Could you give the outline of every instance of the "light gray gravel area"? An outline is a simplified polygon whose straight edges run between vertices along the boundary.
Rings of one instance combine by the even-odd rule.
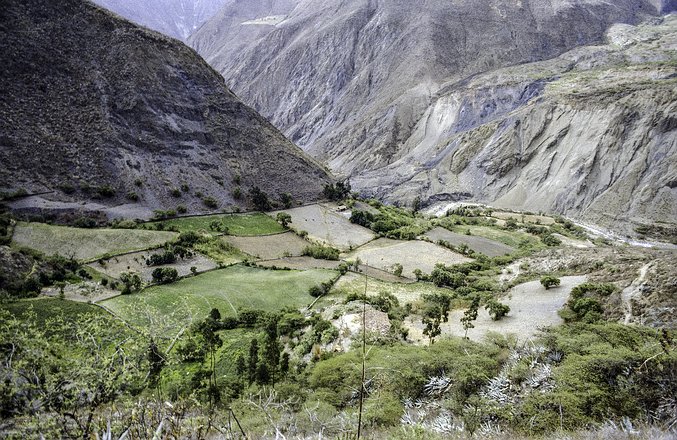
[[[148,251],[138,252],[117,256],[104,261],[103,266],[99,261],[91,263],[88,266],[113,278],[119,278],[123,272],[135,272],[139,273],[143,281],[148,282],[152,281],[152,272],[159,267],[167,267],[176,269],[180,277],[191,274],[191,267],[196,267],[196,274],[217,268],[217,263],[199,253],[195,253],[192,257],[184,259],[177,259],[176,263],[172,264],[157,266],[147,266],[146,259],[155,253],[162,253],[162,248],[154,251]]]
[[[486,255],[490,257],[500,256],[512,253],[515,249],[497,241],[482,237],[471,235],[458,234],[441,227],[437,227],[423,235],[436,243],[440,240],[446,241],[452,245],[458,246],[464,243],[472,250]]]
[[[512,334],[522,341],[533,338],[540,328],[562,324],[563,321],[558,314],[568,300],[572,288],[586,281],[588,277],[582,276],[561,277],[561,286],[545,290],[538,280],[518,285],[509,291],[507,295],[499,301],[511,307],[508,315],[499,321],[493,321],[485,309],[480,308],[477,320],[474,322],[475,328],[469,329],[468,336],[471,340],[480,341],[490,332],[496,332],[505,335]],[[449,322],[442,325],[442,336],[463,336],[465,332],[460,322],[465,310],[454,310],[449,315]],[[428,338],[422,334],[423,328],[420,317],[415,316],[406,318],[405,324],[409,329],[409,339],[415,343],[428,344]]]

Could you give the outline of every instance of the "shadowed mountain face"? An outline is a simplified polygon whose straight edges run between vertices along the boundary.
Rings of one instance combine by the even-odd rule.
[[[328,163],[335,172],[351,176],[356,188],[366,194],[376,194],[391,201],[407,201],[421,195],[426,201],[468,199],[489,202],[504,200],[515,208],[533,207],[590,219],[589,208],[611,183],[597,174],[557,180],[548,179],[547,197],[541,197],[542,203],[526,203],[526,197],[503,197],[517,187],[532,188],[532,181],[523,179],[519,140],[486,150],[482,156],[483,165],[466,181],[457,177],[465,168],[439,169],[456,149],[467,148],[483,139],[474,132],[455,146],[443,144],[451,133],[466,133],[516,110],[542,95],[549,80],[530,81],[518,75],[519,87],[513,87],[510,77],[500,76],[501,87],[477,79],[480,75],[514,66],[551,59],[580,46],[605,43],[607,30],[615,23],[635,24],[676,9],[675,1],[620,0],[615,2],[552,0],[526,0],[511,2],[495,0],[467,1],[290,0],[285,2],[261,1],[228,4],[188,40],[223,75],[239,96],[259,110],[307,151]],[[594,218],[610,226],[628,216],[624,206],[611,204],[610,211]],[[573,183],[587,182],[580,198],[560,195]],[[559,75],[573,68],[594,68],[594,57],[579,64],[571,62],[553,75]],[[660,216],[650,207],[637,217],[652,220]],[[631,147],[623,139],[607,140],[621,150]],[[549,110],[537,109],[529,118],[545,118]],[[605,154],[594,145],[580,154]],[[577,171],[577,165],[566,166],[560,177]],[[658,112],[670,111],[664,104],[648,105]],[[559,136],[553,136],[551,149],[558,150]],[[492,174],[493,168],[501,168],[500,179]],[[442,149],[430,157],[432,145]],[[608,122],[607,128],[613,131],[615,122]],[[634,105],[631,96],[626,105]]]
[[[100,0],[95,0],[96,3],[128,19],[157,31],[184,41],[219,10],[228,0]]]
[[[221,76],[213,70],[191,49],[178,42],[122,20],[88,2],[79,0],[7,0],[0,10],[0,82],[2,89],[0,106],[0,188],[25,188],[33,192],[57,189],[56,198],[77,200],[98,198],[104,206],[127,204],[155,209],[170,209],[182,204],[193,210],[204,210],[203,198],[213,197],[221,208],[231,204],[245,204],[233,195],[237,186],[245,195],[250,187],[258,186],[274,199],[283,193],[290,193],[298,201],[314,200],[329,179],[326,172],[256,112],[242,103],[225,85]]]

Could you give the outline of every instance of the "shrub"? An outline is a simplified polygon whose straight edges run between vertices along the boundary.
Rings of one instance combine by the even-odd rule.
[[[270,202],[266,193],[261,190],[258,186],[252,188],[249,192],[249,196],[253,204],[257,210],[262,211],[267,211],[271,209]]]
[[[139,197],[137,193],[132,191],[133,192],[128,192],[126,196],[127,199],[135,202],[139,200]]]
[[[292,219],[291,215],[285,212],[281,212],[277,214],[276,219],[284,228],[287,228]]]
[[[77,219],[76,219],[74,223],[75,227],[86,228],[94,228],[98,225],[97,224],[96,220],[90,217],[81,217]]]
[[[160,284],[166,284],[174,282],[178,277],[178,273],[176,269],[172,268],[156,268],[152,273],[152,277],[154,281]]]
[[[109,198],[115,196],[116,192],[114,188],[109,185],[103,185],[98,187],[97,186],[96,192],[100,197]]]
[[[182,193],[181,192],[178,188],[173,188],[170,192],[171,196],[177,198],[181,197]]]
[[[238,186],[233,189],[232,194],[234,199],[239,200],[242,198],[242,191],[240,187]]]
[[[396,263],[394,267],[393,274],[399,277],[401,277],[402,276],[403,268],[402,264],[398,263]]]
[[[320,245],[312,245],[306,247],[303,251],[303,255],[318,259],[330,260],[335,261],[339,260],[340,251],[334,248]]]
[[[152,254],[146,261],[147,266],[157,266],[167,264],[171,264],[176,261],[176,257],[175,253],[171,250],[166,250],[161,254]]]
[[[291,194],[289,193],[284,193],[280,195],[280,200],[284,208],[288,209],[289,207],[290,209],[293,204],[293,199]]]
[[[510,312],[510,307],[495,300],[491,299],[486,303],[485,307],[491,316],[492,320],[497,321],[502,319],[506,315]]]
[[[562,244],[562,241],[558,238],[554,236],[551,234],[546,234],[541,236],[541,240],[545,245],[553,247],[558,246]]]
[[[210,208],[214,209],[218,207],[218,203],[216,199],[210,196],[208,196],[202,199],[203,203],[209,208]]]
[[[176,209],[177,212],[181,214],[183,214],[187,213],[187,209],[186,206],[182,205],[178,205]]]
[[[559,286],[561,282],[562,281],[558,278],[553,276],[545,276],[541,278],[540,282],[546,290],[547,290],[552,287]]]
[[[342,182],[338,182],[335,184],[328,184],[324,186],[323,192],[323,196],[328,199],[334,201],[338,201],[342,200],[346,198],[350,195],[351,190],[351,186],[348,180]]]

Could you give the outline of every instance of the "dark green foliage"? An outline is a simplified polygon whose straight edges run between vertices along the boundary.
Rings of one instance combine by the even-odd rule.
[[[562,281],[558,278],[553,276],[545,276],[541,278],[540,282],[544,287],[547,290],[552,287],[559,286],[561,282]]]
[[[491,316],[492,320],[497,321],[502,319],[506,315],[510,312],[510,307],[506,305],[501,303],[494,299],[490,299],[485,305],[485,307]]]
[[[293,204],[293,199],[291,194],[289,193],[284,193],[280,195],[280,200],[284,208],[287,209],[291,208]]]
[[[326,246],[318,245],[311,245],[306,247],[303,251],[303,255],[318,259],[331,260],[335,261],[339,260],[340,251],[338,249]]]
[[[187,209],[185,205],[178,205],[176,209],[177,212],[181,214],[183,214],[187,213]]]
[[[139,196],[136,192],[130,191],[132,192],[128,192],[126,196],[127,199],[133,201],[137,201],[139,200]]]
[[[338,182],[335,184],[328,184],[324,186],[323,192],[323,196],[327,199],[333,201],[338,201],[342,200],[346,198],[350,195],[351,189],[351,184],[347,180],[343,182]]]
[[[163,268],[157,268],[153,270],[152,275],[153,281],[159,284],[168,284],[173,282],[178,279],[178,273],[176,269],[168,267]]]
[[[251,188],[249,192],[249,197],[252,203],[258,211],[269,211],[271,208],[270,202],[267,194],[261,190],[258,186]]]
[[[329,282],[324,282],[319,285],[313,286],[309,289],[309,294],[314,297],[319,297],[324,295],[328,293],[331,289],[334,283],[334,281],[327,281]]]
[[[288,226],[292,221],[292,219],[291,215],[285,212],[281,212],[277,214],[276,219],[284,228],[287,228]]]
[[[137,273],[129,272],[125,272],[120,275],[120,280],[124,286],[122,294],[130,294],[137,291],[141,288],[142,282],[141,278]]]
[[[80,217],[75,220],[74,225],[74,226],[82,228],[94,228],[98,225],[96,219],[89,217]]]
[[[370,212],[358,210],[353,210],[350,219],[351,222],[367,228],[371,228],[371,224],[375,221],[376,217],[372,214]]]
[[[430,278],[433,283],[439,287],[444,287],[457,288],[463,286],[465,283],[466,275],[461,272],[453,272],[448,270],[445,266],[441,265],[437,265],[431,274]]]
[[[234,199],[239,200],[242,198],[242,189],[238,186],[233,189],[232,194]]]
[[[250,343],[249,350],[249,354],[247,362],[248,383],[253,383],[256,378],[257,374],[257,367],[259,359],[258,350],[258,339],[252,339]]]
[[[464,337],[467,338],[467,333],[469,329],[474,328],[473,322],[477,319],[478,315],[478,311],[480,303],[480,298],[477,296],[473,296],[471,299],[471,303],[467,310],[464,313],[463,317],[461,318],[461,322],[464,329],[465,333]]]
[[[173,250],[166,250],[161,254],[152,254],[147,258],[146,263],[149,266],[157,266],[169,264],[172,264],[176,262],[176,256]]]
[[[553,247],[558,246],[562,244],[562,241],[558,238],[554,236],[551,234],[547,234],[542,236],[541,235],[541,240],[545,245]]]
[[[96,193],[101,197],[106,198],[110,198],[115,196],[116,192],[114,188],[109,185],[103,185],[96,188]]]
[[[171,189],[170,193],[173,197],[177,198],[181,197],[182,193],[181,192],[178,188],[174,188],[172,189]]]
[[[203,202],[205,206],[212,209],[216,209],[218,207],[218,203],[216,199],[214,197],[208,196],[202,199]]]

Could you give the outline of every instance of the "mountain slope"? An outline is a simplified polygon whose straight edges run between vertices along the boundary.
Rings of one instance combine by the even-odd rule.
[[[351,177],[354,187],[365,194],[375,194],[392,201],[408,202],[418,195],[432,203],[437,200],[467,199],[559,213],[616,227],[631,218],[639,222],[674,221],[673,193],[664,191],[669,162],[661,164],[662,173],[652,173],[632,152],[660,151],[659,157],[673,150],[671,125],[655,139],[648,124],[665,119],[674,110],[670,103],[670,83],[651,82],[653,70],[638,75],[646,83],[642,92],[624,94],[621,102],[594,100],[594,96],[548,94],[549,100],[542,100],[547,85],[572,69],[585,70],[608,63],[617,67],[627,58],[611,50],[585,55],[579,60],[556,60],[557,56],[584,45],[603,44],[608,30],[614,23],[638,23],[677,9],[677,1],[620,0],[612,3],[595,0],[453,1],[299,0],[274,10],[266,9],[271,2],[249,2],[248,16],[239,18],[227,6],[189,40],[244,100],[258,109],[307,151],[328,163],[334,171]],[[542,148],[572,156],[557,174],[543,175]],[[511,77],[509,67],[554,59],[555,66],[550,74],[539,72],[534,79],[528,72]],[[603,158],[608,153],[619,157],[611,178],[605,164],[593,163],[579,171],[580,164],[593,157]],[[258,33],[246,33],[256,15],[281,14],[273,24],[257,24]],[[599,85],[600,93],[634,83],[633,75],[623,82],[623,70],[618,81]],[[568,115],[571,129],[566,133],[539,121],[553,119],[559,122]],[[604,116],[612,119],[582,135],[580,126]],[[624,127],[634,105],[641,109],[632,127]],[[625,173],[640,173],[633,187],[626,187]],[[226,35],[242,37],[238,46],[218,40]],[[535,139],[526,139],[519,126],[533,126]],[[536,200],[527,196],[534,187],[546,192]],[[629,55],[629,63],[643,63],[641,52]],[[533,156],[539,158],[530,170],[524,163]],[[483,123],[505,121],[493,129]],[[228,32],[209,31],[221,24]],[[521,151],[528,146],[531,150],[525,159]],[[600,199],[624,199],[603,204]],[[457,162],[463,150],[464,164]],[[456,134],[455,145],[448,139]],[[585,141],[585,150],[576,146]],[[506,116],[523,108],[522,113]]]
[[[210,68],[195,52],[177,41],[143,29],[89,3],[78,0],[9,0],[0,11],[0,82],[3,91],[0,106],[0,189],[22,188],[34,192],[58,189],[51,197],[62,201],[98,198],[103,205],[129,204],[154,209],[171,209],[182,203],[192,210],[206,210],[202,199],[213,196],[220,207],[245,204],[233,195],[237,186],[245,193],[256,185],[275,199],[282,193],[290,193],[298,201],[315,200],[329,178],[327,173],[252,109],[243,104],[225,85],[221,76]]]
[[[145,0],[141,1],[133,0],[95,0],[96,3],[130,20],[170,36],[184,41],[219,10],[228,0]]]
[[[241,28],[250,28],[252,19],[240,22],[222,21],[228,5],[188,40],[223,76],[237,94],[267,117],[303,148],[328,163],[337,172],[350,174],[386,165],[393,161],[402,142],[410,136],[411,130],[443,83],[506,66],[552,58],[575,47],[600,41],[609,25],[616,22],[635,23],[645,16],[657,14],[656,2],[641,0],[600,1],[538,0],[507,2],[496,0],[466,1],[428,0],[424,2],[361,0],[303,0],[283,5],[289,10],[276,25],[258,25],[259,35],[243,34],[249,39],[246,47],[232,43],[231,35],[242,35]],[[267,6],[270,1],[254,0],[246,7],[254,13],[257,9],[252,5]],[[211,32],[214,25],[234,29],[225,34]],[[266,10],[259,15],[284,14],[285,7],[278,11]]]
[[[450,84],[443,89],[414,128],[398,159],[387,167],[362,174],[353,180],[355,187],[393,201],[410,201],[417,196],[430,202],[467,200],[484,201],[499,206],[557,213],[630,232],[636,227],[655,223],[677,231],[677,15],[671,15],[660,25],[633,26],[617,25],[610,29],[608,45],[583,47],[549,61],[496,70],[464,82]]]

